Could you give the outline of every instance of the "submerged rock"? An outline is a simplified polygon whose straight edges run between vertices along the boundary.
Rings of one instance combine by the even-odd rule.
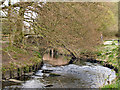
[[[57,76],[61,76],[61,75],[54,73],[50,73],[49,76],[53,77]]]
[[[54,85],[45,85],[47,86],[43,86],[46,87],[52,87]]]
[[[49,73],[53,71],[54,70],[43,70],[42,73]]]

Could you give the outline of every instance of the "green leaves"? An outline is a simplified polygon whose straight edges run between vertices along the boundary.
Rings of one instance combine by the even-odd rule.
[[[97,55],[99,59],[103,59],[107,61],[108,63],[112,63],[114,65],[112,66],[117,66],[118,64],[118,53],[119,55],[118,46],[116,45],[101,45],[101,47],[99,47],[99,52],[98,50]]]
[[[101,56],[102,54],[102,52],[97,52],[97,54],[96,52],[97,56]]]
[[[42,58],[41,54],[39,52],[35,51],[35,53],[36,53],[38,58]]]
[[[107,57],[109,58],[114,58],[114,55],[112,54]]]

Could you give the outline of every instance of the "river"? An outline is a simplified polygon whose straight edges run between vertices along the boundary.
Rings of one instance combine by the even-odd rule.
[[[60,56],[56,58],[53,58],[51,57],[47,54],[45,54],[43,60],[44,58],[44,63],[43,67],[39,70],[27,80],[23,81],[25,82],[19,83],[6,85],[5,88],[98,88],[109,83],[116,78],[116,74],[115,71],[101,65],[100,64],[87,62],[80,60],[82,61],[77,61],[76,63],[67,65],[68,61],[66,57]]]

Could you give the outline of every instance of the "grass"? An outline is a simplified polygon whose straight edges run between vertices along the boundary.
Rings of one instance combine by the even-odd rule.
[[[102,46],[98,47],[98,52],[97,53],[98,59],[104,60],[109,63],[116,67],[117,67],[118,63],[118,56],[119,52],[118,51],[118,46],[116,45],[100,45]]]
[[[106,85],[102,88],[118,88],[118,83],[116,82],[115,83],[108,85]]]
[[[120,79],[118,77],[115,82],[111,84],[103,86],[102,89],[109,88],[119,88],[120,86],[119,87]]]
[[[118,53],[119,55],[118,48],[120,48],[116,45],[114,44],[117,43],[117,42],[116,40],[115,43],[110,44],[112,45],[100,45],[98,48],[98,52],[96,53],[98,57],[98,59],[103,60],[104,60],[108,63],[113,65],[114,67],[118,68]],[[116,72],[117,78],[115,82],[111,84],[103,86],[102,89],[107,88],[118,88],[119,85],[118,84],[120,81],[118,77],[119,77],[118,74],[118,72],[117,74]]]
[[[16,53],[17,54],[27,54],[27,51],[23,49],[15,47],[15,46],[10,47],[10,46],[3,48],[3,50]]]
[[[41,62],[41,58],[37,57],[31,57],[30,60],[33,64],[37,64],[37,63]]]
[[[15,47],[15,46],[12,47],[8,46],[4,46],[6,47],[2,48],[3,54],[4,52],[3,59],[3,63],[2,70],[3,72],[8,70],[9,69],[13,69],[11,70],[18,68],[19,67],[23,67],[31,65],[38,63],[40,63],[42,59],[41,58],[40,54],[38,53],[34,53],[35,51],[30,50],[26,50],[22,48]]]

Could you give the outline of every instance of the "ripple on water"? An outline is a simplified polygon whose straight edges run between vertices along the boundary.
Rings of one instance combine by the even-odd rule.
[[[87,62],[86,61],[86,65],[81,66],[73,64],[65,65],[67,66],[52,67],[46,66],[45,70],[46,69],[50,69],[50,70],[52,69],[54,73],[57,73],[62,75],[71,77],[78,78],[90,85],[92,87],[99,87],[103,85],[103,84],[107,84],[105,80],[106,79],[107,79],[109,75],[109,79],[110,83],[113,79],[115,79],[116,76],[115,71],[113,71],[110,69],[106,67],[103,67],[103,66],[96,63],[94,64]]]
[[[39,70],[36,74],[32,76],[31,80],[29,80],[24,83],[21,84],[22,88],[43,88],[47,85],[54,85],[51,87],[58,88],[62,88],[60,87],[65,88],[97,88],[103,85],[103,84],[107,84],[107,81],[105,81],[105,79],[108,80],[108,78],[110,82],[114,79],[116,78],[116,76],[115,71],[112,70],[106,67],[104,67],[98,64],[94,64],[92,63],[86,62],[86,65],[80,65],[70,64],[65,66],[61,66],[53,67],[52,65],[48,64],[44,64],[44,65],[41,70]],[[49,77],[49,73],[45,73],[42,72],[42,70],[52,70],[52,72],[49,72],[52,73],[57,74],[62,76],[56,77]],[[45,78],[44,76],[45,74]],[[107,77],[109,76],[109,78]]]
[[[43,88],[44,84],[39,81],[41,80],[35,79],[31,79],[33,80],[29,80],[24,83],[23,82],[23,87],[21,88]]]

